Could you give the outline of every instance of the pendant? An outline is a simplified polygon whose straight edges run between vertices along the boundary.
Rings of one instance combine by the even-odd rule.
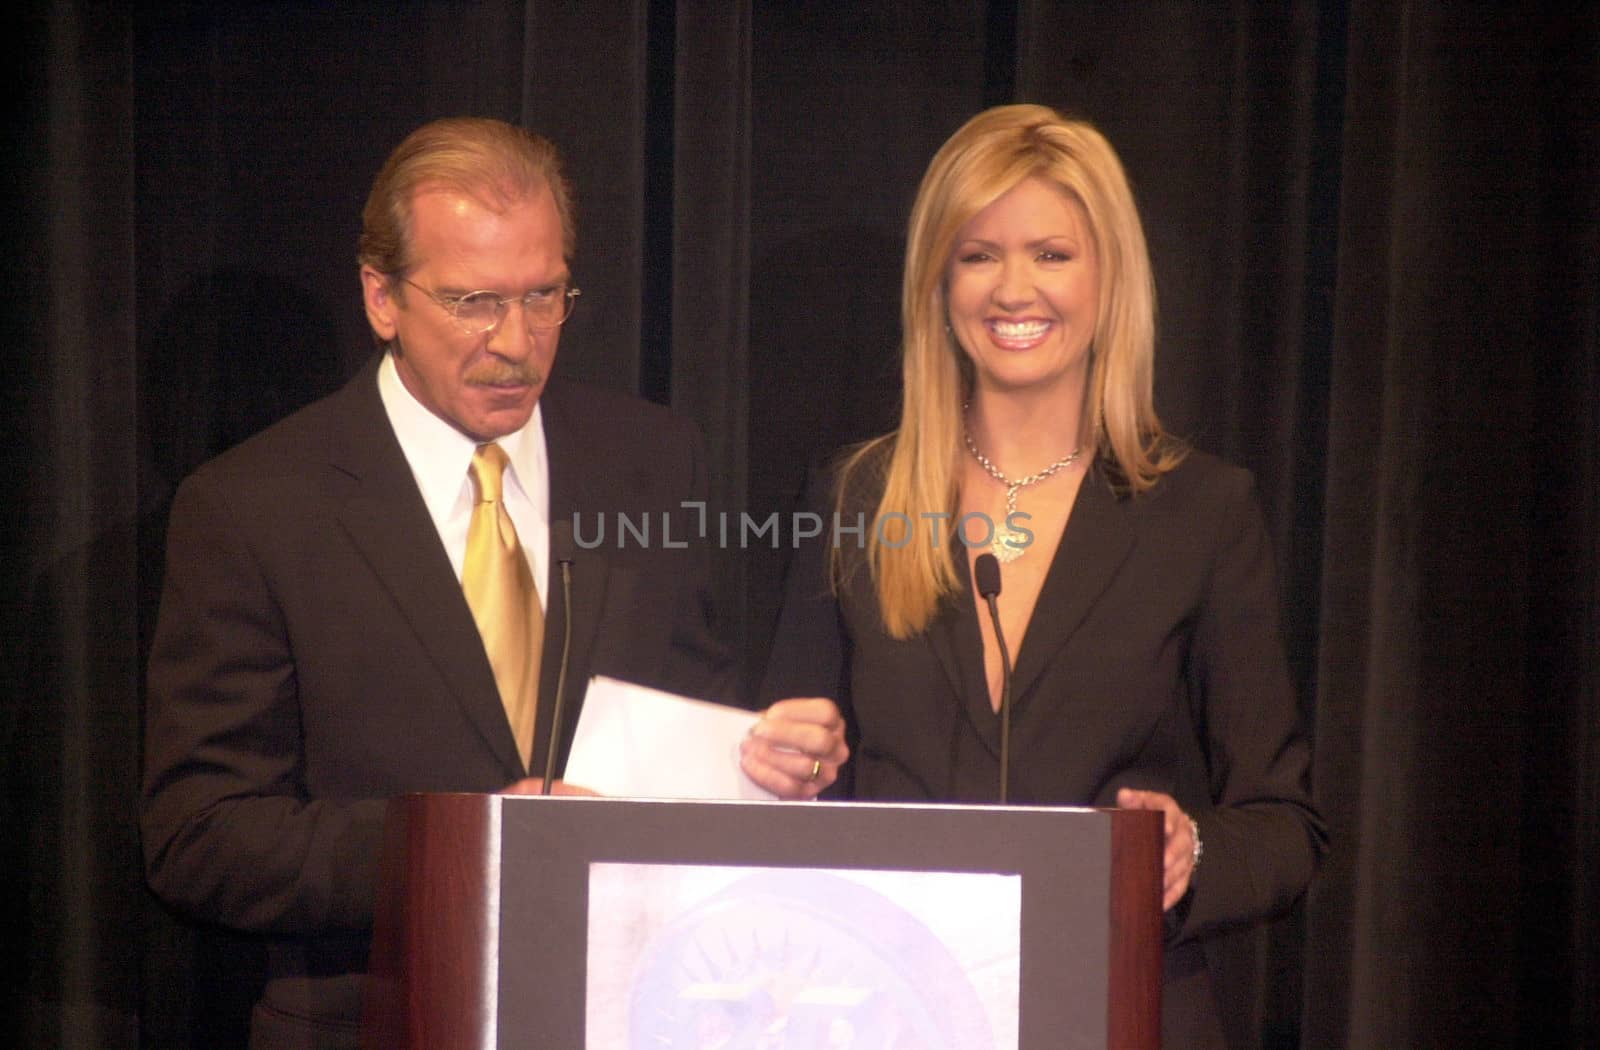
[[[1003,564],[1011,562],[1022,556],[1029,541],[1029,534],[1013,529],[1006,525],[1002,524],[996,527],[991,547],[991,552],[999,562]]]

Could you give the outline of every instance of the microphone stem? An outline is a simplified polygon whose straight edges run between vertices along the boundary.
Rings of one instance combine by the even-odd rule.
[[[986,599],[994,627],[994,632],[1002,663],[1003,676],[1000,709],[1001,724],[999,761],[1000,765],[999,802],[1003,805],[1008,802],[1009,746],[1011,715],[1011,668],[1009,655],[1001,628],[996,597],[990,594]]]
[[[562,583],[563,605],[563,638],[552,720],[549,735],[542,787],[542,794],[551,795],[555,764],[561,733],[565,690],[570,651],[572,606],[571,597],[571,561],[563,559],[559,563]]]

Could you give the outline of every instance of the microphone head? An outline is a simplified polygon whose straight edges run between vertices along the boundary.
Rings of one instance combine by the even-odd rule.
[[[564,519],[550,522],[550,552],[552,562],[569,564],[575,560],[575,549],[573,529],[571,522]]]
[[[998,561],[992,553],[986,552],[976,557],[974,569],[976,587],[980,596],[986,599],[998,597],[1001,591],[1001,575]]]

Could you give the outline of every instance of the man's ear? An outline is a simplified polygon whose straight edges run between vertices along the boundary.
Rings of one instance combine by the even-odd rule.
[[[387,343],[395,339],[397,331],[396,311],[397,307],[389,278],[369,266],[362,266],[360,271],[365,309],[370,325],[380,340]]]

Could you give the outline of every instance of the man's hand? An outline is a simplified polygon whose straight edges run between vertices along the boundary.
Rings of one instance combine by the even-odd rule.
[[[741,745],[741,768],[755,783],[785,800],[812,800],[836,780],[839,769],[849,758],[843,718],[833,701],[825,698],[796,698],[776,702],[767,709]]]

